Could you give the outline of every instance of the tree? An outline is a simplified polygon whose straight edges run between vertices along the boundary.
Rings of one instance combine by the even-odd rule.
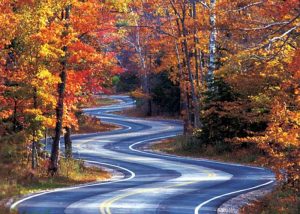
[[[66,5],[62,12],[62,16],[59,22],[63,24],[61,49],[63,52],[60,62],[60,69],[61,71],[59,75],[61,80],[58,86],[58,98],[56,110],[56,122],[55,135],[52,147],[51,157],[51,161],[49,169],[50,173],[55,173],[58,168],[58,159],[59,153],[60,135],[63,127],[65,127],[66,133],[65,138],[66,156],[71,157],[71,142],[70,137],[71,129],[71,125],[75,119],[74,110],[76,110],[76,104],[80,98],[77,95],[84,92],[92,92],[98,89],[102,89],[101,84],[105,84],[105,80],[109,76],[108,69],[113,74],[117,74],[122,70],[117,68],[113,59],[115,56],[113,53],[106,51],[95,41],[102,39],[103,45],[112,42],[113,38],[109,40],[105,41],[106,33],[111,33],[115,30],[113,25],[106,23],[113,23],[115,18],[109,14],[109,10],[110,6],[96,1],[80,2],[82,1],[74,1],[72,4]],[[64,110],[66,114],[64,115]]]
[[[68,142],[71,129],[77,125],[75,114],[79,103],[88,99],[91,94],[103,90],[105,86],[110,87],[111,83],[110,74],[119,74],[122,70],[117,64],[116,56],[109,47],[117,36],[108,38],[107,34],[117,34],[114,25],[116,15],[110,13],[113,4],[108,2],[103,3],[95,0],[87,1],[62,1],[52,0],[50,1],[16,1],[12,3],[8,1],[2,1],[0,5],[1,14],[0,21],[4,23],[0,36],[1,60],[0,100],[4,102],[0,109],[1,121],[1,129],[7,135],[15,136],[20,135],[25,136],[22,142],[24,150],[28,150],[28,144],[31,143],[32,168],[36,168],[38,164],[39,142],[46,130],[56,129],[55,140],[53,144],[50,171],[55,172],[58,167],[58,152],[60,137],[63,127],[66,131],[66,142]],[[71,147],[67,151],[67,156],[71,156]]]

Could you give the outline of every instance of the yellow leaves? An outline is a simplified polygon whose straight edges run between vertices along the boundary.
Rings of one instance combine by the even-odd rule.
[[[43,125],[48,128],[54,128],[55,127],[55,123],[56,121],[54,117],[53,118],[49,117],[45,117],[43,121]]]
[[[16,31],[16,25],[17,25],[19,20],[18,20],[17,16],[13,13],[12,8],[8,6],[9,2],[10,1],[5,0],[1,0],[0,5],[0,24],[1,22],[0,29],[0,48],[1,50],[4,46],[5,45],[9,44],[11,40],[15,35]]]
[[[254,105],[258,107],[264,107],[269,106],[272,100],[272,98],[263,93],[260,93],[260,94],[253,96],[249,96],[249,98]]]
[[[25,109],[24,112],[25,113],[29,115],[35,115],[33,116],[40,115],[42,114],[42,111],[39,109]]]
[[[151,97],[149,97],[150,95],[143,93],[142,90],[138,89],[136,90],[132,92],[131,91],[131,96],[137,99],[146,99]]]
[[[299,177],[295,171],[299,156],[300,136],[300,116],[299,79],[297,79],[297,72],[299,69],[299,58],[296,54],[293,65],[288,66],[292,61],[294,54],[292,51],[296,51],[288,47],[282,47],[282,51],[278,53],[276,51],[277,45],[271,50],[262,50],[257,52],[257,58],[253,52],[242,52],[237,55],[230,58],[226,61],[226,65],[221,68],[219,72],[225,79],[238,93],[242,99],[246,99],[250,101],[248,106],[252,113],[256,113],[255,119],[259,118],[259,115],[267,115],[267,129],[261,133],[248,133],[249,137],[234,140],[240,143],[243,142],[251,142],[255,144],[268,155],[268,160],[276,171],[284,169],[292,180],[299,182]]]
[[[63,50],[52,46],[47,43],[43,45],[42,45],[40,50],[39,55],[44,58],[47,58],[58,59],[64,56],[64,52],[62,51]]]
[[[107,2],[112,4],[112,6],[120,12],[127,12],[129,11],[129,7],[127,6],[133,1],[131,0],[108,0]]]
[[[48,71],[45,67],[41,66],[39,68],[39,74],[38,72],[37,77],[41,79],[46,79],[47,77],[47,79],[51,77],[52,77],[52,75],[49,71],[49,69]]]
[[[160,16],[164,16],[166,12],[165,8],[159,7],[156,11],[156,15]]]

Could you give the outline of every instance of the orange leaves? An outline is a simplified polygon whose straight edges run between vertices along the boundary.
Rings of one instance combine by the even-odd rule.
[[[56,44],[60,43],[60,38],[62,30],[63,32],[63,27],[61,24],[53,22],[48,26],[44,28],[40,29],[40,30],[38,33],[31,35],[32,38],[41,43],[47,43]]]
[[[276,102],[272,109],[271,116],[271,120],[265,134],[265,139],[261,142],[265,144],[264,150],[270,154],[273,159],[274,168],[277,170],[285,169],[288,173],[289,181],[294,186],[292,187],[297,188],[297,182],[299,186],[300,181],[299,176],[300,164],[299,160],[300,154],[300,125],[299,121],[300,115],[300,110],[299,106],[295,109],[291,109],[280,102]]]
[[[94,48],[80,41],[76,41],[68,46],[70,52],[72,53],[70,57],[69,58],[69,63],[72,64],[79,64],[83,63],[86,64],[86,62],[92,63],[96,61],[98,57],[97,58],[97,54],[98,54]],[[88,66],[87,64],[86,66]]]
[[[65,106],[65,124],[76,124],[76,118],[73,113],[77,111],[78,102],[91,93],[102,90],[103,85],[109,86],[110,79],[115,74],[123,71],[117,64],[116,55],[108,48],[116,37],[110,35],[115,33],[115,24],[116,14],[110,12],[112,4],[96,0],[83,1],[75,0],[70,0],[59,1],[55,0],[43,1],[21,0],[16,1],[2,0],[0,4],[0,62],[0,101],[2,105],[0,109],[1,119],[5,117],[13,123],[18,124],[21,128],[30,127],[40,130],[46,127],[53,128],[54,124],[55,108],[57,101],[57,86],[60,82],[59,74],[63,66],[63,62],[66,61],[67,79]],[[70,11],[70,19],[62,19],[62,15],[66,15],[66,7],[69,3],[73,5]],[[39,120],[43,121],[40,126],[36,125]],[[34,132],[28,128],[27,132]],[[14,103],[16,107],[14,112]],[[15,121],[12,121],[13,116]]]
[[[293,10],[298,7],[298,8],[300,7],[300,3],[299,0],[287,0],[283,1],[273,1],[273,6],[274,4],[277,10],[276,13],[272,15],[283,17],[287,15],[288,14],[290,14],[291,10]]]
[[[300,112],[294,111],[289,110],[288,107],[281,103],[277,101],[273,106],[271,114],[272,114],[272,118],[268,128],[266,136],[267,135],[270,141],[273,141],[283,145],[284,147],[288,147],[292,146],[299,147],[300,145]]]
[[[293,74],[295,79],[298,80],[300,80],[300,49],[298,49],[298,51],[297,49],[293,58],[293,62],[290,65],[290,69],[295,73]]]
[[[272,73],[277,72],[281,75],[268,75],[271,73],[269,65],[265,67],[263,66],[258,67],[262,70],[253,70],[256,72],[254,73],[265,74],[256,76],[256,78],[250,78],[250,74],[254,71],[250,69],[247,73],[248,78],[243,79],[243,75],[235,74],[227,77],[229,83],[235,83],[234,88],[239,89],[238,92],[243,95],[248,93],[249,90],[244,89],[248,87],[253,88],[251,95],[243,98],[250,98],[251,103],[258,109],[261,108],[270,109],[264,112],[268,114],[268,125],[265,131],[261,133],[251,133],[250,137],[240,138],[236,141],[241,142],[250,142],[254,143],[268,155],[265,161],[268,161],[272,165],[273,169],[277,171],[280,178],[284,178],[286,176],[280,173],[284,171],[287,175],[289,184],[296,188],[300,181],[298,176],[300,168],[300,164],[299,160],[300,154],[300,120],[299,83],[298,70],[299,72],[299,54],[297,50],[294,59],[292,63],[281,70],[274,69]],[[277,61],[275,66],[286,63],[283,61]],[[237,78],[233,82],[232,78]]]
[[[96,0],[92,0],[88,1],[78,1],[74,2],[72,9],[71,23],[76,32],[80,35],[83,34],[89,33],[93,33],[97,32],[98,29],[99,31],[100,26],[104,24],[105,23],[101,23],[102,19],[105,18],[103,14],[101,9],[103,9],[105,5]]]
[[[138,89],[136,90],[132,92],[131,91],[131,96],[135,98],[136,99],[149,99],[149,97],[150,99],[149,94],[145,94],[142,90]]]
[[[0,3],[0,47],[0,51],[6,45],[10,43],[11,40],[14,36],[16,32],[16,26],[18,22],[18,18],[17,17],[13,12],[12,8],[10,5],[10,1],[8,0],[2,0]]]
[[[245,137],[233,138],[235,142],[255,143],[266,155],[265,161],[274,169],[283,180],[287,177],[289,185],[299,190],[300,154],[300,68],[300,62],[299,39],[297,38],[299,21],[297,17],[300,4],[299,0],[276,1],[262,1],[258,6],[250,5],[258,1],[228,1],[221,6],[224,7],[229,6],[230,12],[224,12],[225,19],[221,20],[222,26],[230,29],[224,31],[220,30],[220,46],[227,51],[220,50],[221,64],[220,68],[216,75],[223,77],[240,99],[234,102],[239,110],[228,106],[228,102],[222,102],[222,111],[213,110],[223,116],[230,115],[248,123],[255,121],[259,123],[246,127]],[[291,33],[285,34],[289,29],[294,29]],[[247,105],[238,105],[242,103]]]

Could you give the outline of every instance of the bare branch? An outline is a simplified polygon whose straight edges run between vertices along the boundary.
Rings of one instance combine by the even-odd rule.
[[[257,2],[251,3],[245,6],[241,7],[237,9],[231,10],[228,11],[232,12],[239,12],[247,9],[254,6],[260,5],[264,3],[264,1],[261,1]]]
[[[278,40],[282,40],[284,37],[288,35],[295,30],[300,27],[300,23],[295,26],[291,28],[287,31],[281,35],[273,38],[268,41],[271,43],[272,43]]]
[[[198,0],[199,2],[199,3],[205,7],[205,8],[210,10],[210,7],[206,1],[202,0]],[[196,1],[198,1],[196,0],[194,0]]]
[[[280,25],[285,25],[289,23],[290,22],[285,21],[287,22],[275,22],[268,24],[265,25],[265,26],[250,28],[244,28],[240,30],[242,30],[246,31],[261,30],[265,30],[272,27]]]

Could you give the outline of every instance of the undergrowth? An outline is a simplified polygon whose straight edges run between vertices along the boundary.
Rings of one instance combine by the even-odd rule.
[[[37,169],[33,171],[26,165],[14,166],[6,164],[0,164],[1,169],[0,174],[1,179],[0,182],[0,212],[7,213],[5,206],[10,198],[16,198],[22,195],[38,192],[40,191],[76,185],[85,183],[98,181],[107,179],[110,177],[109,173],[98,168],[94,167],[88,167],[84,165],[83,161],[70,159],[60,159],[60,168],[59,172],[55,175],[53,177],[47,174],[47,162],[40,159],[39,166]]]
[[[169,140],[165,140],[153,145],[150,147],[154,150],[182,156],[186,156],[204,158],[227,162],[233,162],[252,165],[257,165],[261,166],[260,158],[264,156],[263,152],[253,145],[249,144],[235,145],[224,142],[216,142],[212,144],[201,143],[198,139],[190,136],[179,136]],[[245,207],[241,210],[241,214],[298,214],[300,205],[298,192],[288,186],[278,185],[276,189],[270,194],[266,196],[261,200],[255,202]]]

